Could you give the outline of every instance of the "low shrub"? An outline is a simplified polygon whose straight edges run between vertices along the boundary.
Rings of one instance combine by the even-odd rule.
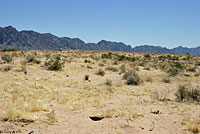
[[[114,67],[110,66],[105,69],[106,70],[116,72],[118,72],[118,69]]]
[[[196,102],[200,102],[200,89],[194,88],[195,89],[191,88],[188,88],[188,87],[184,85],[180,85],[178,88],[177,92],[175,94],[177,98],[178,101],[183,101]]]
[[[168,78],[164,78],[163,77],[162,82],[166,83],[170,83],[170,79]]]
[[[179,74],[181,72],[177,69],[175,68],[171,68],[168,70],[169,76],[175,76]]]
[[[153,82],[153,81],[152,77],[148,77],[144,79],[146,80],[144,81],[149,82]]]
[[[36,60],[35,56],[31,55],[28,55],[26,59],[28,63],[29,62],[34,62]]]
[[[126,72],[123,76],[123,80],[124,78],[126,80],[126,84],[129,85],[139,85],[141,82],[142,81],[138,74],[134,71],[130,71]]]
[[[101,57],[104,58],[111,59],[112,57],[112,53],[109,52],[108,54],[102,54]]]
[[[106,79],[105,85],[106,84],[108,86],[112,86],[112,81],[110,79]]]
[[[96,75],[104,76],[105,75],[105,71],[101,69],[99,69],[96,73]]]
[[[55,57],[56,58],[49,60],[51,61],[46,61],[44,65],[46,66],[48,70],[57,71],[62,70],[62,69],[64,66],[64,62],[61,61],[61,58]]]
[[[149,54],[145,54],[143,55],[145,59],[151,59],[151,55]]]
[[[124,64],[120,66],[120,71],[121,73],[125,73],[126,71],[126,66]]]
[[[196,72],[196,67],[189,67],[191,68],[187,68],[186,71],[189,72]]]
[[[11,70],[12,67],[8,65],[4,67],[3,66],[3,71],[7,72]]]
[[[12,56],[8,54],[3,54],[1,57],[1,59],[8,63],[10,63],[12,60]]]

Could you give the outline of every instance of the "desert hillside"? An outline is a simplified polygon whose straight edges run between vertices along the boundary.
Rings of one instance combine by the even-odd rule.
[[[60,51],[56,50],[26,51],[10,51],[0,51],[0,105],[1,109],[0,116],[0,132],[5,133],[36,134],[112,134],[186,134],[199,133],[200,129],[200,56],[184,55],[154,54],[123,52],[99,51],[69,50]]]

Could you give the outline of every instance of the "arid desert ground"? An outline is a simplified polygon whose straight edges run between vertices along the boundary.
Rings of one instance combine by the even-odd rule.
[[[138,134],[186,134],[199,133],[200,129],[200,56],[195,56],[188,54],[184,55],[164,54],[152,54],[104,51],[66,50],[61,51],[57,50],[43,50],[39,51],[0,51],[0,105],[1,109],[0,116],[0,133],[40,134]]]

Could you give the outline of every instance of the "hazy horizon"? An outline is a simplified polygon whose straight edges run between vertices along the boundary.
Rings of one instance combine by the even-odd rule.
[[[30,1],[23,0],[17,1],[5,0],[1,0],[0,16],[2,19],[0,22],[0,27],[4,27],[10,25],[14,27],[18,30],[32,30],[41,33],[51,33],[57,36],[62,37],[79,38],[87,43],[90,42],[96,43],[103,40],[118,42],[122,42],[133,47],[141,45],[147,45],[160,46],[170,48],[172,48],[180,46],[192,48],[200,46],[200,29],[198,25],[200,24],[200,1],[196,0],[189,1],[187,0],[175,0],[177,1],[169,0],[168,1],[162,0],[128,0],[124,1],[116,0],[112,0],[108,1],[104,0],[99,1],[95,0],[66,0],[68,1],[60,0],[57,1],[49,0],[38,1],[40,0]]]

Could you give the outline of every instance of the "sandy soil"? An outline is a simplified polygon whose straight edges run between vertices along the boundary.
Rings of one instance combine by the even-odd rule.
[[[196,87],[200,85],[200,77],[191,72],[189,77],[182,74],[170,78],[171,83],[166,83],[161,80],[168,77],[168,73],[159,69],[156,69],[150,66],[150,70],[145,70],[143,66],[133,65],[128,61],[120,61],[116,64],[113,59],[102,59],[100,54],[109,52],[87,51],[70,50],[61,52],[53,51],[41,51],[5,52],[14,56],[11,63],[5,63],[1,58],[0,85],[0,103],[1,109],[0,133],[42,134],[95,134],[184,134],[193,133],[196,126],[199,128],[200,124],[200,106],[198,103],[186,102],[177,102],[175,94],[179,86],[185,84]],[[52,71],[48,70],[44,67],[44,63],[48,59],[44,56],[48,54],[52,55],[60,54],[65,63],[65,67],[60,71]],[[124,64],[127,71],[137,67],[137,72],[143,81],[138,85],[126,85],[123,75],[125,73],[120,73],[120,66]],[[42,62],[39,64],[31,63],[21,64],[26,59],[27,55],[33,55]],[[105,75],[100,77],[96,73],[100,68],[105,70]],[[115,72],[104,69],[109,66],[116,67],[119,71]],[[91,120],[90,117],[100,117],[104,119],[97,121]],[[107,78],[112,81],[112,85],[106,85]],[[6,66],[10,66],[12,70],[8,71],[3,70]],[[115,52],[126,55],[134,55],[131,53]],[[89,80],[84,80],[85,75],[89,75]],[[149,76],[152,80],[152,82],[145,81]],[[141,56],[144,54],[136,54],[135,52],[134,57]],[[86,60],[92,61],[90,63],[84,62]],[[98,66],[102,63],[105,66]],[[160,55],[151,55],[155,57]],[[200,57],[197,57],[199,62]],[[151,61],[146,64],[151,64]],[[5,120],[6,116],[9,119]],[[4,54],[2,51],[0,55]],[[94,56],[92,59],[90,55]],[[26,70],[27,74],[24,73]]]

